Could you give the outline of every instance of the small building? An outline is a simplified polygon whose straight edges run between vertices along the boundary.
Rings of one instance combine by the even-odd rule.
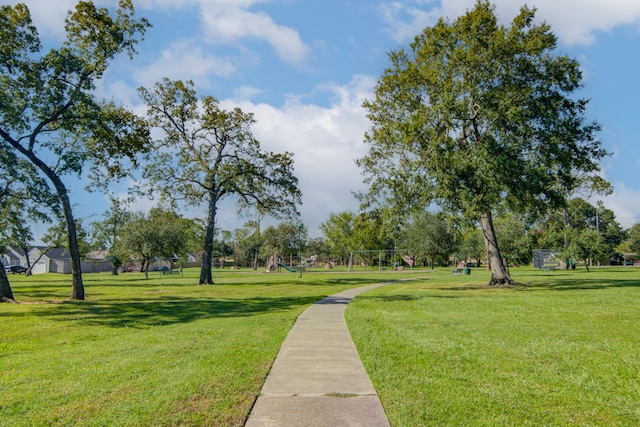
[[[537,249],[533,251],[533,264],[534,268],[543,270],[564,269],[568,266],[565,261],[558,257],[556,252],[549,249]]]
[[[4,252],[0,258],[1,263],[4,267],[15,266],[27,266],[27,258],[25,252],[20,248],[12,246],[6,246]]]
[[[64,248],[49,248],[38,246],[33,246],[29,252],[29,258],[32,265],[32,274],[42,274],[51,272],[67,274],[71,274],[71,263],[69,251]]]

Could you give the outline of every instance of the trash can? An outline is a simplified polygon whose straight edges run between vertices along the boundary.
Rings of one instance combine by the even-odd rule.
[[[470,275],[470,273],[471,269],[469,267],[465,267],[467,268],[464,268],[464,274],[466,275]]]

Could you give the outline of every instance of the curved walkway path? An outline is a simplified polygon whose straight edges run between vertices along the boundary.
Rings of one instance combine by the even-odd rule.
[[[315,303],[300,315],[286,337],[245,426],[250,427],[269,427],[282,426],[317,427],[361,426],[365,427],[390,426],[377,394],[363,366],[350,335],[344,317],[346,306],[358,294],[392,283],[388,282],[351,289],[325,298]]]

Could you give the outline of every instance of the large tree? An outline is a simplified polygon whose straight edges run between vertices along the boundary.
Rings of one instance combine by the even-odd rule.
[[[29,9],[23,4],[0,7],[0,137],[17,155],[27,160],[47,179],[60,202],[61,212],[67,228],[67,242],[72,262],[72,299],[84,300],[84,290],[74,216],[68,189],[62,178],[68,174],[81,175],[84,171],[104,184],[111,177],[122,175],[129,164],[122,159],[132,159],[137,152],[144,148],[149,133],[143,122],[122,107],[96,99],[94,93],[96,83],[103,75],[112,59],[118,54],[124,52],[133,55],[138,36],[143,34],[148,25],[146,21],[133,19],[134,10],[131,0],[120,0],[114,17],[104,8],[96,8],[92,2],[81,1],[66,17],[66,39],[61,48],[43,52],[37,31],[32,24]]]
[[[551,205],[560,205],[576,184],[576,177],[583,173],[592,174],[599,169],[599,160],[607,154],[595,136],[600,126],[586,119],[587,100],[576,98],[575,93],[581,86],[581,74],[577,60],[556,53],[556,38],[548,25],[534,23],[535,11],[524,6],[508,27],[499,24],[494,8],[488,1],[478,1],[473,9],[451,22],[441,18],[433,27],[426,28],[412,42],[409,50],[401,49],[389,53],[391,65],[380,78],[375,89],[375,99],[364,103],[373,126],[365,137],[370,152],[358,162],[371,185],[370,200],[391,204],[401,203],[410,208],[435,201],[444,208],[480,222],[492,272],[490,285],[514,283],[502,260],[493,224],[493,214],[503,203],[515,212],[539,213]]]
[[[219,103],[212,95],[198,98],[192,82],[172,81],[165,79],[151,89],[141,88],[140,93],[148,108],[150,123],[164,132],[164,137],[156,142],[157,148],[154,158],[149,162],[144,175],[152,183],[151,187],[160,190],[164,198],[173,202],[180,201],[190,205],[206,207],[206,231],[204,239],[200,284],[213,284],[211,268],[217,212],[220,201],[229,197],[235,198],[239,211],[255,210],[261,215],[268,214],[277,218],[294,218],[298,216],[297,207],[301,202],[301,193],[297,186],[298,181],[293,172],[293,157],[291,153],[275,153],[262,150],[259,142],[252,134],[251,127],[254,123],[253,114],[243,112],[239,107],[228,111],[221,108]]]

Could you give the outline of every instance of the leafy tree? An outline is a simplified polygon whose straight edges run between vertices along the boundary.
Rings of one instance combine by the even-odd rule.
[[[132,256],[138,258],[141,262],[143,270],[147,278],[150,265],[156,257],[163,258],[169,260],[175,255],[181,254],[187,250],[189,228],[194,224],[190,221],[185,219],[173,211],[168,211],[161,208],[154,208],[147,214],[140,212],[132,214],[131,220],[126,224],[122,238],[119,242],[121,246],[120,251],[126,251]]]
[[[213,256],[217,257],[226,258],[235,254],[236,247],[236,243],[233,239],[233,233],[227,230],[223,230],[219,232],[221,237],[214,240],[213,251]],[[203,241],[203,237],[199,236],[197,248],[201,248],[201,242]],[[201,235],[204,235],[204,231],[206,227],[201,223],[200,225],[202,229]]]
[[[50,248],[64,248],[67,240],[66,226],[64,222],[60,222],[49,227],[42,237],[42,241]],[[82,219],[75,219],[75,225],[78,248],[81,258],[83,258],[93,249],[89,238],[89,234],[83,225]]]
[[[26,253],[28,242],[32,239],[31,230],[25,218],[30,216],[48,220],[47,214],[42,209],[38,199],[49,193],[46,184],[40,181],[29,164],[19,159],[0,140],[0,255],[4,253],[5,249],[8,245],[16,245],[22,248]],[[4,266],[0,265],[0,301],[15,301],[8,278],[5,273]],[[43,194],[38,192],[44,190]]]
[[[342,259],[347,259],[350,268],[352,261],[352,251],[357,248],[354,229],[355,229],[356,214],[350,211],[346,211],[338,214],[331,214],[329,219],[320,225],[321,230],[332,255]]]
[[[238,257],[244,259],[247,263],[251,265],[254,270],[257,270],[260,252],[265,242],[260,229],[260,221],[247,221],[242,228],[235,230],[235,238],[237,243]]]
[[[395,221],[390,221],[387,210],[371,210],[366,212],[362,212],[357,215],[354,224],[354,235],[356,246],[360,250],[391,249],[396,249],[397,240],[400,235],[400,225]]]
[[[640,222],[636,222],[627,232],[627,241],[629,245],[630,250],[636,254],[636,256],[640,256]]]
[[[496,217],[495,225],[495,229],[498,239],[501,243],[501,253],[505,261],[506,266],[513,264],[529,263],[532,255],[532,250],[527,230],[523,219],[513,214],[506,214]]]
[[[436,214],[426,211],[415,218],[406,230],[406,241],[409,248],[418,255],[424,256],[430,260],[432,270],[436,261],[447,263],[449,256],[456,251],[456,237],[454,232],[449,226],[441,214]]]
[[[481,261],[486,258],[487,254],[485,243],[483,236],[482,230],[476,228],[466,233],[459,249],[462,253],[465,259],[476,259],[479,267],[481,265]]]
[[[287,256],[298,255],[299,243],[300,249],[305,250],[307,239],[307,230],[303,225],[300,231],[300,243],[298,239],[299,223],[283,222],[275,226],[271,226],[262,232],[263,252],[264,257],[267,258],[275,254],[279,254],[283,256]]]
[[[324,262],[330,259],[330,251],[325,239],[321,237],[316,237],[310,238],[306,241],[305,249],[307,254],[316,256],[318,261]]]
[[[556,53],[556,38],[548,25],[534,23],[535,11],[524,6],[508,28],[499,24],[494,8],[488,1],[477,1],[474,8],[451,23],[441,18],[436,25],[424,29],[410,45],[410,50],[400,49],[389,54],[391,65],[380,78],[375,89],[375,99],[364,103],[373,126],[364,138],[370,149],[366,156],[358,161],[371,185],[366,202],[404,207],[410,211],[434,201],[447,210],[481,222],[492,273],[490,285],[514,283],[503,262],[493,223],[493,213],[504,204],[514,212],[540,213],[550,206],[561,206],[564,199],[578,183],[578,176],[596,174],[599,160],[607,154],[595,136],[600,126],[586,120],[587,100],[576,98],[574,92],[582,86],[578,61]]]
[[[392,227],[385,223],[383,215],[381,211],[364,212],[357,214],[350,211],[346,211],[339,214],[332,214],[328,220],[319,226],[324,236],[329,249],[332,255],[348,260],[348,268],[352,268],[353,258],[353,251],[360,250],[373,250],[393,248],[393,237],[390,236],[390,231]]]
[[[572,230],[571,242],[566,251],[569,257],[574,257],[577,259],[583,260],[587,271],[589,271],[589,261],[596,259],[600,259],[606,255],[608,249],[601,234],[595,230],[591,229],[585,229],[579,230]]]
[[[297,206],[301,201],[301,194],[297,186],[298,181],[293,172],[293,159],[291,153],[275,153],[263,151],[249,128],[255,122],[252,114],[243,112],[238,108],[228,111],[221,109],[218,101],[212,95],[198,99],[192,82],[172,81],[165,79],[152,89],[140,88],[140,95],[148,107],[148,114],[153,126],[160,128],[164,133],[164,138],[156,142],[155,158],[148,163],[144,176],[149,179],[154,188],[159,188],[163,197],[174,202],[180,200],[190,205],[198,206],[205,205],[207,211],[200,284],[213,284],[211,269],[216,216],[219,202],[227,197],[235,197],[239,211],[254,207],[260,215],[269,214],[277,218],[297,217]]]
[[[595,220],[596,224],[596,231],[602,236],[604,247],[604,257],[613,258],[616,254],[617,248],[625,239],[625,233],[621,226],[615,217],[615,213],[611,210],[604,207],[601,202],[597,202]]]
[[[143,34],[148,24],[144,19],[138,21],[133,18],[134,9],[131,0],[120,0],[114,17],[107,9],[95,7],[92,2],[82,1],[66,17],[66,40],[60,48],[43,53],[37,31],[32,24],[29,9],[23,4],[0,7],[0,137],[15,154],[29,162],[47,179],[58,198],[67,229],[67,244],[72,262],[72,299],[84,300],[84,289],[80,267],[80,257],[71,202],[63,177],[68,174],[82,174],[86,165],[90,165],[89,175],[104,184],[111,177],[121,177],[127,170],[125,159],[133,159],[136,153],[144,148],[149,133],[143,122],[130,112],[114,104],[97,100],[94,95],[95,84],[103,75],[112,59],[118,54],[124,52],[133,55],[138,36]]]
[[[103,214],[103,221],[92,223],[92,239],[93,245],[103,250],[108,250],[113,267],[112,274],[117,276],[119,267],[122,265],[122,260],[123,254],[118,252],[119,247],[118,242],[122,235],[124,228],[131,217],[131,213],[125,209],[122,202],[116,198],[111,197],[111,208]]]
[[[550,248],[558,250],[564,253],[566,259],[572,256],[572,239],[577,238],[585,231],[595,231],[602,237],[600,245],[603,258],[614,255],[617,247],[624,240],[624,232],[615,217],[613,211],[606,209],[600,201],[594,206],[579,196],[567,201],[563,208],[550,211],[543,221],[539,221],[539,227],[534,240],[536,246],[542,248]]]

